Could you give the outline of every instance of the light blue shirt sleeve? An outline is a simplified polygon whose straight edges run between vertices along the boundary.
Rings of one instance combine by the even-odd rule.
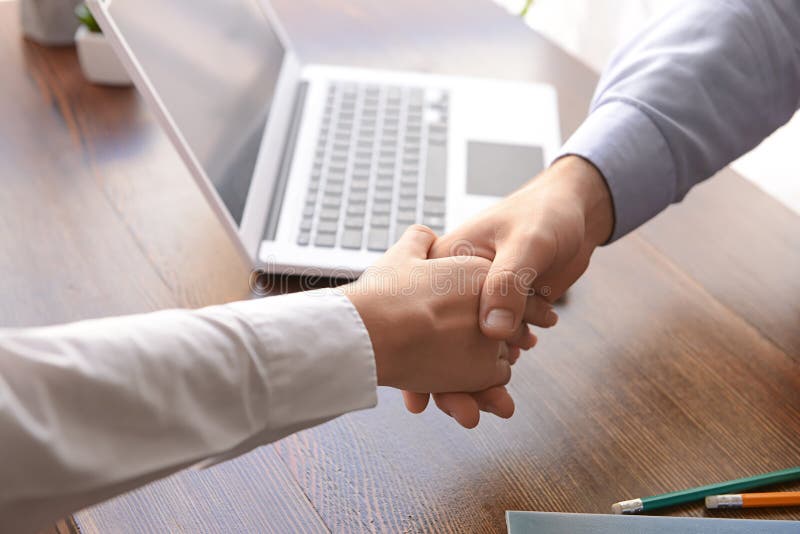
[[[672,203],[680,201],[690,189],[760,143],[766,137],[789,120],[800,105],[800,0],[691,0],[679,5],[618,51],[602,77],[593,100],[589,117],[566,143],[561,155],[575,154],[592,162],[604,175],[613,198],[616,221],[611,241],[618,239],[658,214]]]

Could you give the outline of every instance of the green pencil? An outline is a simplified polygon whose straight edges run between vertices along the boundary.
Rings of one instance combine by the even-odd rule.
[[[619,502],[612,505],[612,512],[616,514],[633,514],[641,512],[647,512],[661,508],[685,504],[701,500],[708,496],[721,494],[734,493],[764,486],[800,480],[800,466],[773,472],[695,488],[648,497]]]

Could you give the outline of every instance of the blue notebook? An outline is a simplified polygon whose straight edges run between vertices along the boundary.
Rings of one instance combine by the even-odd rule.
[[[666,517],[610,515],[576,514],[507,511],[506,517],[509,534],[659,534],[670,533],[695,534],[800,534],[800,522],[771,520],[714,519],[706,518]]]

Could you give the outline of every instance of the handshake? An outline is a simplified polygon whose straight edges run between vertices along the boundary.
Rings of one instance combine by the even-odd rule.
[[[369,333],[375,354],[378,384],[403,389],[406,407],[415,414],[424,411],[432,394],[438,407],[468,429],[478,425],[481,410],[506,418],[513,414],[514,404],[505,387],[511,377],[511,368],[523,350],[532,349],[537,340],[529,325],[550,328],[559,320],[551,305],[586,270],[593,250],[608,239],[613,228],[613,213],[609,193],[601,174],[590,164],[577,157],[565,157],[536,180],[447,236],[439,238],[424,226],[412,226],[390,250],[356,282],[342,288],[359,313]]]

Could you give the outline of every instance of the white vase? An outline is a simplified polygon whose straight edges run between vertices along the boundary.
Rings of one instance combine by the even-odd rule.
[[[21,24],[25,35],[30,39],[44,45],[57,46],[69,45],[73,44],[75,31],[79,24],[74,11],[81,0],[21,0],[19,5]]]
[[[90,82],[101,85],[124,86],[131,85],[130,77],[110,44],[103,34],[90,31],[86,26],[80,25],[74,37],[81,68],[84,75]]]

